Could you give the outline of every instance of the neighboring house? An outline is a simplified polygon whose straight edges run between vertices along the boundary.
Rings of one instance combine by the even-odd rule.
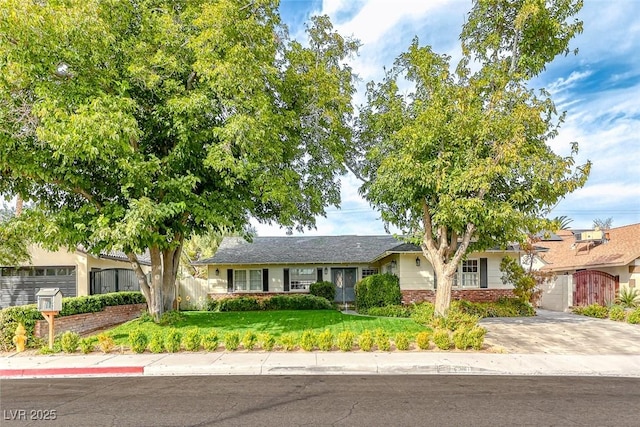
[[[59,288],[64,297],[86,295],[128,290],[139,290],[139,285],[131,266],[125,254],[121,252],[105,252],[98,256],[90,255],[81,246],[75,251],[60,250],[53,252],[45,250],[38,246],[30,246],[31,262],[16,266],[0,266],[0,308],[34,303],[36,294],[40,288]],[[145,270],[150,263],[148,256],[140,256],[140,263]]]
[[[391,236],[308,236],[304,237],[255,237],[251,243],[237,237],[228,237],[223,240],[215,255],[196,264],[208,265],[208,277],[209,295],[213,298],[231,294],[289,293],[308,292],[310,284],[319,281],[331,281],[336,290],[336,302],[351,302],[355,300],[354,287],[356,282],[369,275],[381,273],[391,273],[398,276],[405,303],[434,299],[437,281],[432,268],[419,247],[402,242]],[[519,257],[518,253],[513,247],[506,250],[493,250],[469,255],[459,266],[452,298],[480,301],[494,300],[500,296],[512,294],[512,285],[502,283],[499,267],[501,259],[506,256]]]
[[[585,305],[596,302],[602,304],[612,302],[621,287],[635,288],[640,282],[640,223],[606,230],[562,230],[555,233],[554,238],[541,241],[538,245],[548,248],[546,252],[539,255],[541,270],[556,273],[556,280],[544,285],[541,304],[543,308],[564,310],[570,306]]]

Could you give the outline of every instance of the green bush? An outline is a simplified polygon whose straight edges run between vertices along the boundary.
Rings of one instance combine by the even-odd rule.
[[[202,345],[206,351],[216,351],[219,345],[219,337],[218,332],[214,329],[210,329],[202,338]]]
[[[251,331],[247,331],[242,337],[241,341],[244,349],[250,351],[254,349],[258,342],[258,338],[255,332]]]
[[[237,350],[240,344],[240,336],[238,332],[233,332],[233,331],[225,334],[224,339],[225,349],[228,351],[233,351]]]
[[[409,349],[410,343],[409,337],[407,333],[403,332],[398,332],[400,333],[397,333],[394,341],[395,343],[395,347],[399,350],[404,351]]]
[[[71,331],[67,331],[62,334],[60,339],[61,349],[66,353],[75,353],[79,346],[80,336],[76,333]]]
[[[625,321],[626,317],[626,313],[625,309],[621,306],[617,305],[615,305],[609,308],[609,317],[611,320],[618,321]]]
[[[358,344],[360,349],[367,352],[372,350],[373,345],[374,341],[373,336],[369,330],[366,330],[362,332],[358,338]]]
[[[433,321],[435,310],[435,305],[429,302],[421,302],[423,303],[416,304],[411,311],[411,319],[420,324],[425,325],[430,325]]]
[[[433,336],[433,340],[435,344],[439,349],[443,350],[447,350],[451,348],[451,340],[448,329],[436,329]]]
[[[182,343],[186,351],[199,351],[202,341],[202,336],[200,330],[197,328],[189,328],[184,334],[182,339]]]
[[[296,295],[275,295],[264,300],[264,310],[333,310],[334,308],[333,304],[325,298],[313,295],[303,294]]]
[[[266,332],[260,335],[260,341],[262,349],[266,351],[272,351],[274,347],[276,342],[275,337],[271,334],[267,332]]]
[[[391,346],[390,341],[389,334],[384,330],[379,328],[375,330],[374,335],[375,342],[379,351],[389,351]]]
[[[483,346],[486,333],[487,332],[485,328],[479,326],[475,326],[470,330],[468,334],[470,343],[471,343],[471,347],[475,350],[481,350]]]
[[[309,290],[310,294],[315,296],[322,297],[328,300],[329,302],[333,303],[335,296],[335,288],[333,283],[326,281],[312,283]]]
[[[429,349],[430,345],[431,333],[428,331],[420,331],[416,336],[416,343],[419,349],[424,350],[425,350]]]
[[[149,350],[153,353],[161,353],[163,352],[165,347],[164,344],[164,334],[161,332],[155,332],[151,337],[149,344]]]
[[[625,308],[634,308],[640,305],[640,292],[637,288],[623,287],[619,291],[616,301]]]
[[[183,313],[176,310],[171,310],[163,313],[159,320],[158,324],[162,326],[174,326],[181,322],[183,322],[186,320],[186,316]]]
[[[164,338],[164,344],[165,348],[168,352],[173,353],[180,351],[181,345],[181,339],[182,337],[180,331],[172,327],[166,334]]]
[[[366,314],[372,316],[388,317],[401,318],[408,318],[412,315],[412,311],[411,307],[407,306],[399,305],[390,305],[383,307],[373,307],[365,311],[360,310],[359,313]]]
[[[291,333],[287,333],[280,336],[280,344],[285,351],[290,351],[294,350],[297,343],[297,337],[295,334]]]
[[[456,305],[452,305],[446,317],[435,317],[432,319],[431,326],[436,329],[447,329],[451,331],[454,331],[461,328],[470,328],[478,324],[479,318],[477,315],[468,314],[460,310]]]
[[[358,310],[368,310],[374,307],[382,307],[390,305],[397,305],[401,304],[402,295],[400,289],[399,278],[392,274],[377,274],[366,277],[355,284],[355,290],[356,306]]]
[[[636,308],[635,310],[628,314],[627,318],[627,322],[631,324],[640,324],[640,308]]]
[[[103,353],[107,354],[111,352],[114,348],[115,346],[115,342],[111,336],[105,333],[102,333],[97,336],[98,342],[98,346]]]
[[[344,330],[339,333],[337,337],[337,347],[342,351],[347,352],[352,350],[354,343],[355,336],[353,332],[349,330]]]
[[[149,341],[148,337],[145,332],[140,329],[133,329],[129,334],[128,338],[130,347],[133,352],[138,353],[143,353],[146,349]]]
[[[263,309],[261,302],[262,301],[255,297],[236,297],[234,298],[226,298],[218,300],[217,311],[223,312],[236,311],[258,311]]]
[[[315,348],[317,341],[317,337],[315,332],[311,330],[306,330],[302,333],[299,344],[302,349],[306,351],[311,351]]]
[[[92,352],[95,348],[96,342],[97,344],[97,339],[94,337],[86,337],[88,338],[83,338],[80,340],[79,345],[80,349],[83,354],[88,354]]]
[[[329,329],[325,329],[324,331],[318,334],[318,346],[320,350],[325,351],[330,351],[333,347],[334,341],[334,337],[332,333]]]
[[[577,314],[597,318],[604,319],[608,317],[608,308],[595,303],[587,306],[574,307],[573,312]]]

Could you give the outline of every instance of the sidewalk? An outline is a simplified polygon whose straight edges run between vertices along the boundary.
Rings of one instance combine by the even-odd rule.
[[[25,356],[17,354],[0,357],[0,378],[73,377],[126,375],[133,376],[238,375],[391,375],[403,374],[410,375],[442,374],[493,375],[589,376],[607,376],[640,378],[640,355],[504,354],[461,352],[412,351],[406,352],[259,352],[219,352],[208,353],[139,354]]]

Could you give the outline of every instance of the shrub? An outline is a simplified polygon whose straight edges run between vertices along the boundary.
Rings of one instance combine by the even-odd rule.
[[[132,351],[136,353],[143,353],[146,349],[149,341],[148,337],[145,332],[140,329],[133,329],[129,334],[128,340]]]
[[[434,317],[435,309],[434,304],[428,302],[424,302],[415,305],[411,311],[411,319],[420,324],[425,325],[430,325]]]
[[[463,327],[453,332],[453,342],[456,349],[465,350],[469,348],[473,347],[475,341],[474,337],[478,334],[478,330],[483,328],[473,328]],[[472,335],[472,330],[474,332]]]
[[[368,276],[356,283],[355,288],[356,306],[358,310],[367,310],[373,307],[383,307],[389,305],[400,305],[402,297],[400,289],[399,278],[392,274],[386,274],[379,274]]]
[[[95,337],[86,337],[88,338],[83,338],[79,341],[79,345],[80,349],[83,354],[88,354],[92,352],[95,348],[96,343],[97,341]]]
[[[358,344],[361,350],[366,351],[371,351],[374,342],[373,337],[373,336],[369,330],[364,330],[360,335],[358,339]]]
[[[359,312],[372,316],[388,317],[401,318],[407,318],[411,316],[412,312],[411,308],[406,306],[400,305],[390,305],[383,307],[373,307],[369,309],[364,312],[362,310]]]
[[[352,350],[354,343],[354,333],[348,330],[344,330],[339,333],[337,337],[337,345],[340,350],[346,352]]]
[[[280,338],[280,343],[282,347],[285,351],[291,351],[295,349],[296,344],[297,340],[297,336],[295,334],[291,333],[286,333],[288,334],[283,334]]]
[[[264,300],[264,310],[333,310],[334,308],[332,303],[323,297],[305,294],[301,294],[297,295],[275,295]]]
[[[454,331],[460,328],[470,328],[477,325],[479,318],[478,316],[466,313],[460,310],[457,305],[452,305],[446,317],[435,317],[432,319],[431,326],[437,329],[447,329],[451,331]]]
[[[627,322],[631,324],[640,324],[640,308],[636,308],[635,310],[628,314],[627,318]]]
[[[486,329],[479,326],[475,326],[468,332],[469,340],[471,346],[474,350],[478,350],[482,349],[484,343],[484,339],[486,334]]]
[[[202,340],[202,336],[200,330],[197,328],[191,328],[186,331],[182,340],[182,343],[186,351],[198,351],[200,348]]]
[[[257,345],[258,339],[256,333],[252,331],[247,331],[242,337],[241,341],[244,348],[245,349],[249,351],[253,350],[256,345]]]
[[[66,353],[74,353],[78,348],[80,337],[77,333],[71,331],[67,331],[62,334],[60,339],[61,349]]]
[[[603,319],[608,318],[608,308],[595,303],[592,304],[587,306],[575,307],[573,310],[573,312],[581,315]]]
[[[316,333],[311,330],[306,330],[302,333],[299,344],[301,348],[307,351],[311,351],[315,348],[317,340]]]
[[[424,350],[425,350],[429,349],[430,343],[431,333],[428,331],[420,331],[416,336],[416,343],[419,349]]]
[[[435,344],[438,348],[442,350],[446,350],[450,349],[451,345],[451,339],[448,330],[444,329],[436,329],[433,336],[433,340]]]
[[[229,351],[233,351],[237,350],[240,344],[240,336],[238,332],[232,332],[227,332],[224,337],[225,350]]]
[[[379,328],[374,331],[375,342],[377,346],[379,351],[389,351],[391,346],[390,339],[388,333],[384,330]]]
[[[97,336],[98,342],[98,346],[102,352],[106,354],[111,352],[115,346],[115,342],[111,336],[105,333],[102,333]]]
[[[181,312],[174,310],[172,310],[164,313],[159,320],[159,325],[166,326],[174,326],[177,324],[186,320],[186,316]]]
[[[210,329],[202,338],[202,345],[206,351],[216,351],[219,345],[219,337],[218,332],[214,329]]]
[[[181,334],[176,328],[172,328],[165,334],[164,345],[165,349],[170,353],[174,353],[179,351],[181,347]]]
[[[0,310],[0,348],[4,351],[9,351],[15,348],[13,340],[18,323],[22,323],[25,328],[27,339],[26,347],[35,347],[41,344],[33,340],[36,321],[44,319],[38,310],[35,304],[20,306],[10,307]]]
[[[619,305],[615,305],[609,308],[609,317],[611,320],[618,321],[625,321],[626,316],[626,312],[624,308]]]
[[[160,332],[155,332],[151,337],[149,344],[149,350],[153,353],[161,353],[163,352],[165,347],[164,344],[164,335]]]
[[[310,294],[315,296],[322,297],[326,299],[331,302],[333,302],[335,298],[335,288],[333,283],[326,281],[322,281],[320,282],[312,283],[309,290]]]
[[[640,305],[640,293],[637,288],[625,287],[621,288],[617,297],[616,302],[626,308],[634,308]]]
[[[266,332],[262,334],[261,333],[260,340],[262,349],[266,351],[272,351],[274,347],[276,342],[275,337],[271,334],[267,332]]]
[[[404,332],[399,332],[396,336],[394,341],[397,349],[400,350],[404,351],[409,349],[409,347],[410,343],[408,334]]]
[[[318,334],[318,346],[320,350],[325,351],[330,351],[333,347],[334,341],[334,337],[331,331],[326,328],[324,331]]]
[[[258,298],[252,297],[238,297],[236,298],[227,298],[218,300],[217,311],[223,312],[234,311],[255,311],[262,310],[261,304]]]

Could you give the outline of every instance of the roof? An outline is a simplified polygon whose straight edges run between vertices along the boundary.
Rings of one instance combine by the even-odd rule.
[[[122,251],[114,250],[108,251],[103,249],[98,256],[98,258],[129,262],[127,255]],[[147,250],[142,254],[137,254],[138,262],[143,265],[151,265],[151,261],[149,251]],[[78,245],[77,248],[81,253],[89,254],[89,251],[82,245]]]
[[[549,271],[560,271],[591,268],[623,266],[629,264],[640,256],[640,223],[626,226],[614,228],[606,231],[609,235],[609,239],[604,242],[582,242],[577,244],[572,230],[562,230],[556,233],[562,240],[545,241],[541,243],[549,250],[540,257],[546,265],[541,269]]]

